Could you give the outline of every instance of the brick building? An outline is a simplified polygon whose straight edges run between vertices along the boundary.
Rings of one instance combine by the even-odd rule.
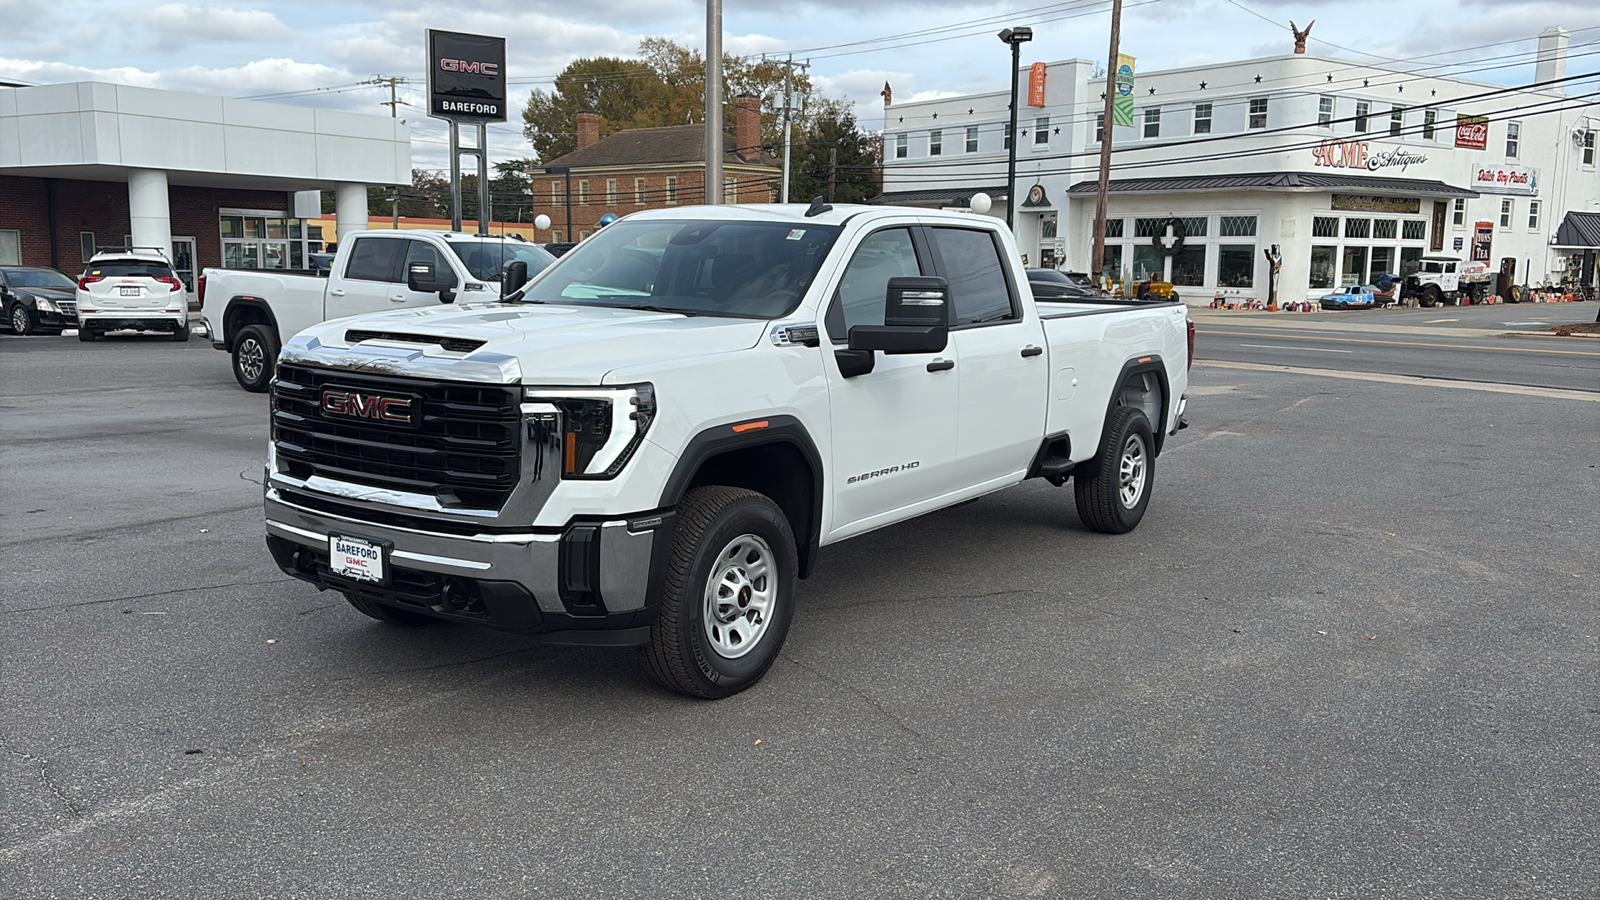
[[[634,211],[702,203],[705,199],[705,129],[703,124],[625,130],[600,138],[601,116],[582,112],[576,118],[577,150],[546,162],[546,174],[531,177],[535,211],[549,214],[553,228],[536,233],[539,241],[579,240],[591,233],[600,218],[607,213],[621,216]],[[735,134],[724,133],[724,146],[722,202],[726,203],[772,203],[781,174],[779,160],[762,148],[760,99],[743,94],[734,98]],[[568,216],[569,183],[571,204]]]
[[[128,246],[163,247],[187,284],[206,267],[295,268],[306,266],[306,254],[321,249],[322,227],[307,221],[320,215],[320,190],[334,190],[340,230],[367,227],[367,185],[410,183],[410,133],[405,123],[388,118],[90,82],[19,88],[0,88],[0,264],[44,265],[75,276],[98,248]]]

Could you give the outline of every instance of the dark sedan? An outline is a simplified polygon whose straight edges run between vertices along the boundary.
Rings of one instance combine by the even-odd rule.
[[[1088,276],[1081,273],[1062,272],[1054,269],[1030,268],[1026,270],[1033,296],[1039,301],[1091,301],[1100,300],[1103,295]]]
[[[3,307],[4,321],[15,334],[60,334],[63,328],[77,328],[76,283],[58,271],[46,267],[0,266],[0,303]]]

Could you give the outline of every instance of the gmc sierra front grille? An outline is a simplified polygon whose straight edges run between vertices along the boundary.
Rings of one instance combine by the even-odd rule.
[[[304,479],[316,474],[331,479],[432,496],[445,505],[476,509],[500,509],[515,487],[520,473],[519,396],[514,388],[371,375],[286,364],[279,367],[272,391],[272,425],[278,459],[288,475]]]

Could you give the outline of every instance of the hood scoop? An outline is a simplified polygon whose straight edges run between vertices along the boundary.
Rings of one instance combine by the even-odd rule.
[[[447,351],[467,353],[484,346],[486,342],[482,340],[423,335],[395,332],[351,329],[344,335],[346,343],[355,344],[370,340],[379,340],[426,345],[438,345]]]

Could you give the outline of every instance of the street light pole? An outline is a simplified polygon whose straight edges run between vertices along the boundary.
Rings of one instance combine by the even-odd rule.
[[[1016,162],[1018,138],[1017,130],[1018,118],[1018,100],[1020,57],[1020,45],[1032,40],[1032,29],[1028,27],[1006,28],[997,34],[1001,41],[1011,46],[1011,86],[1008,167],[1006,190],[1006,223],[1014,233]]]

